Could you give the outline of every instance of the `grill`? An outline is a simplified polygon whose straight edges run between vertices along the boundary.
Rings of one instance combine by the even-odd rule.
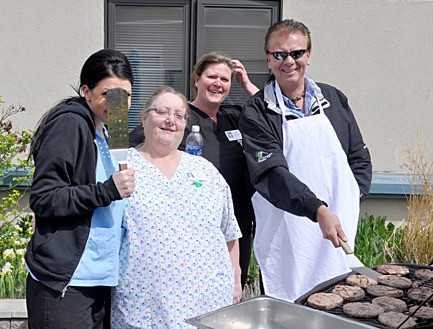
[[[266,296],[260,296],[255,298],[202,315],[187,319],[186,322],[201,329],[349,329],[369,329],[374,327],[361,323],[349,319],[339,317],[316,310],[292,303]]]
[[[307,302],[308,297],[315,293],[322,292],[330,293],[337,284],[347,284],[346,279],[349,275],[357,273],[352,272],[333,278],[318,285],[310,291],[296,300],[294,304],[298,304],[312,308]],[[405,276],[413,281],[413,283],[422,286],[433,287],[433,279],[419,279],[415,277],[415,271],[422,269],[426,269],[433,270],[433,267],[429,266],[416,265],[412,264],[390,264],[393,265],[397,265],[406,266],[409,270],[409,274],[405,275]],[[385,326],[378,321],[377,318],[367,319],[348,317],[343,311],[343,306],[330,310],[324,310],[324,312],[350,319],[372,326],[379,328],[389,329],[392,327]],[[401,299],[407,304],[408,308],[412,306],[420,306],[423,302],[418,302],[408,297],[407,294],[408,289],[401,289],[405,292]],[[433,329],[433,320],[427,320],[417,319],[417,329]],[[375,297],[366,293],[366,297],[358,302],[371,302]],[[428,306],[433,306],[433,299],[430,299],[423,305]],[[408,311],[403,314],[409,315],[412,313]]]

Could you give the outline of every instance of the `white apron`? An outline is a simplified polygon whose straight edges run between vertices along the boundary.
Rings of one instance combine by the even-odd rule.
[[[284,211],[275,207],[256,192],[252,198],[256,219],[256,232],[254,242],[254,251],[262,273],[264,287],[266,295],[292,302],[320,283],[350,271],[346,256],[341,248],[335,248],[329,240],[324,239],[318,224],[305,217],[300,217]],[[319,198],[327,203],[329,208],[337,215],[341,222],[349,244],[353,250],[359,213],[360,190],[347,161],[347,157],[330,122],[321,107],[320,114],[288,121],[283,120],[283,138],[284,153],[290,172],[307,185]],[[277,97],[281,110],[284,105],[279,87],[277,87]]]

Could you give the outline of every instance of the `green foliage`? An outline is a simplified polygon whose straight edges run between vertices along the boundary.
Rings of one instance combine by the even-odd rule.
[[[31,142],[32,136],[31,132],[26,130],[14,132],[12,122],[9,118],[13,115],[25,111],[23,106],[16,107],[12,105],[6,108],[3,107],[4,102],[0,96],[1,115],[0,116],[0,184],[7,185],[5,189],[7,195],[1,198],[0,209],[0,228],[8,223],[12,222],[20,216],[21,212],[19,208],[19,200],[22,198],[24,191],[17,188],[19,185],[28,184],[32,171],[32,162],[27,152],[29,146]]]
[[[5,196],[1,196],[0,205],[0,298],[25,298],[25,283],[27,274],[25,267],[24,256],[27,244],[32,233],[31,215],[23,216],[23,209],[20,209],[20,199],[23,197],[25,190],[21,187],[29,185],[29,181],[33,170],[32,163],[27,151],[31,141],[32,135],[30,131],[14,131],[10,117],[25,110],[23,106],[15,107],[16,106],[3,107],[4,102],[0,95],[0,183],[2,185],[2,192]]]
[[[0,228],[0,252],[2,257],[0,259],[0,298],[25,298],[25,286],[27,273],[25,267],[24,255],[25,253],[27,244],[33,232],[31,220],[32,220],[31,214],[20,218],[16,224],[11,223],[7,223]]]
[[[395,225],[392,223],[386,223],[386,217],[377,216],[377,217],[365,214],[359,221],[357,235],[355,241],[355,255],[368,267],[372,267],[376,265],[391,262],[391,258],[386,249],[387,242],[391,237],[395,230]]]
[[[256,259],[255,257],[254,250],[252,247],[250,263],[249,265],[247,277],[247,283],[251,284],[258,278],[259,274],[259,267]]]

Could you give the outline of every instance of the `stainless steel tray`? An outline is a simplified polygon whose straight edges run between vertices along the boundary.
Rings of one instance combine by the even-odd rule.
[[[233,305],[199,316],[187,319],[186,322],[198,328],[207,329],[311,329],[356,329],[367,328],[374,329],[374,327],[341,317],[330,314],[303,306],[266,296],[260,296],[241,303]]]

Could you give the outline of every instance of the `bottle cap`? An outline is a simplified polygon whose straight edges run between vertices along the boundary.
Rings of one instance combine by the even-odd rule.
[[[199,132],[200,132],[200,126],[197,125],[193,125],[192,128],[192,132],[196,133]]]

